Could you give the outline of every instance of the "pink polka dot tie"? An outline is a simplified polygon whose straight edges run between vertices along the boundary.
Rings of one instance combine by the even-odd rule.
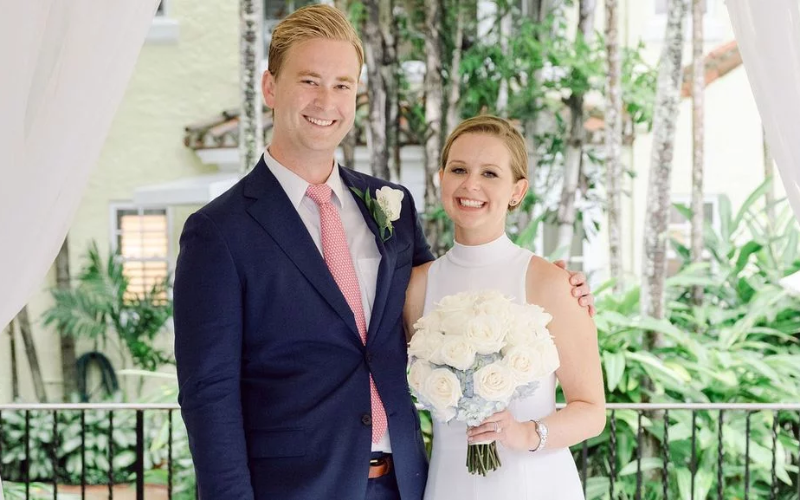
[[[328,185],[309,185],[306,194],[319,206],[321,226],[321,237],[324,260],[352,311],[362,342],[366,345],[366,322],[362,304],[360,288],[348,246],[345,232],[338,211],[331,200],[332,192]],[[370,374],[371,407],[372,417],[372,440],[374,444],[381,440],[387,429],[388,423],[384,407],[372,377]]]

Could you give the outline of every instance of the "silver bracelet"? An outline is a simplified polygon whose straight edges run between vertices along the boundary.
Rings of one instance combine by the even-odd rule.
[[[535,425],[535,429],[540,439],[538,446],[534,449],[530,450],[531,452],[535,452],[543,450],[545,448],[549,431],[548,427],[543,421],[539,420],[531,420]]]

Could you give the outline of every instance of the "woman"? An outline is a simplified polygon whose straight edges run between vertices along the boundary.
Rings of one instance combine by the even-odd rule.
[[[548,327],[559,353],[560,367],[555,374],[541,381],[534,395],[511,403],[509,408],[490,417],[478,427],[467,429],[463,422],[434,423],[433,450],[425,496],[429,500],[484,499],[488,500],[583,499],[583,494],[576,466],[568,448],[600,433],[605,425],[604,393],[595,326],[589,315],[572,296],[566,271],[514,244],[505,233],[507,213],[519,206],[528,188],[526,146],[522,135],[505,120],[491,116],[480,116],[462,122],[450,135],[443,151],[439,175],[443,207],[455,226],[455,245],[447,254],[435,261],[415,269],[408,288],[404,318],[407,331],[413,332],[412,325],[423,315],[431,311],[442,297],[468,290],[496,289],[511,297],[541,306],[554,317]],[[485,477],[469,474],[464,464],[468,440],[476,442],[497,441],[502,466]],[[567,401],[564,410],[555,412],[556,379],[561,384]]]

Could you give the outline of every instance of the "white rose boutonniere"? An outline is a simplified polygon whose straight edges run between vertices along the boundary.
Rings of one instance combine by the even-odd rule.
[[[382,241],[387,241],[393,234],[393,222],[399,219],[401,212],[404,195],[404,191],[385,186],[375,191],[374,199],[368,190],[362,191],[354,187],[350,188],[358,197],[362,199],[378,226]]]

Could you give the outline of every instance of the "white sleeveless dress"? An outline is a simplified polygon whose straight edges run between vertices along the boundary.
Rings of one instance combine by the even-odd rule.
[[[469,474],[465,465],[467,449],[466,427],[464,423],[453,420],[447,424],[434,421],[432,454],[424,500],[584,500],[584,495],[575,463],[569,449],[546,449],[536,453],[512,451],[498,444],[498,451],[503,466],[485,476]],[[507,236],[503,236],[491,243],[475,246],[455,245],[449,252],[435,261],[428,270],[424,314],[434,309],[437,302],[445,296],[465,291],[491,289],[498,290],[520,303],[526,302],[526,275],[532,253],[515,245]],[[546,417],[555,411],[555,374],[540,382],[539,388],[532,396],[512,402],[509,409],[518,422]]]

